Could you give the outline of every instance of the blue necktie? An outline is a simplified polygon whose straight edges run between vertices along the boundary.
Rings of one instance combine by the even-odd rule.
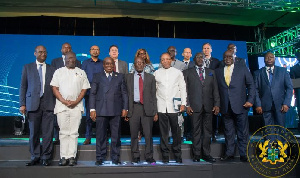
[[[40,93],[40,97],[44,96],[43,95],[43,75],[42,68],[43,64],[39,64],[40,66],[38,71],[40,79],[41,87]]]
[[[108,77],[109,83],[111,81],[112,77],[109,73]]]
[[[269,75],[269,81],[270,85],[271,85],[273,77],[272,69],[270,68],[268,69]]]

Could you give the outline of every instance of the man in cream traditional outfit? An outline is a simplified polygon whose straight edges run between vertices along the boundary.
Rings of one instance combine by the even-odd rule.
[[[78,130],[84,110],[83,104],[82,100],[87,90],[90,86],[86,73],[82,70],[76,67],[76,55],[72,52],[68,52],[66,55],[66,67],[63,67],[55,71],[53,78],[50,84],[52,86],[53,92],[56,97],[56,103],[55,107],[54,112],[57,116],[58,124],[60,128],[59,135],[60,141],[60,157],[59,166],[65,166],[67,165],[72,166],[76,165],[76,159],[78,139]]]

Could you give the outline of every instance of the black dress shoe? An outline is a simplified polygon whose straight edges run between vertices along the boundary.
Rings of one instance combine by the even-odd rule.
[[[83,145],[87,145],[91,144],[91,139],[86,139],[83,143]]]
[[[148,158],[147,160],[146,158],[146,162],[150,164],[155,163],[156,163],[156,160],[152,158]]]
[[[29,162],[25,163],[26,166],[32,166],[40,163],[40,159],[39,158],[37,159],[32,160]]]
[[[216,162],[216,159],[214,158],[210,155],[206,156],[204,156],[201,158],[207,162]]]
[[[163,156],[162,158],[162,162],[165,163],[169,163],[169,157],[167,156]]]
[[[230,156],[226,155],[225,156],[220,158],[221,161],[227,161],[234,160],[234,156]]]
[[[98,165],[103,165],[104,161],[103,163],[103,160],[97,160],[95,163],[95,165],[100,166]]]
[[[48,159],[43,159],[42,165],[45,166],[50,166],[51,165],[51,161]]]
[[[182,158],[175,158],[175,162],[178,163],[182,163]]]
[[[193,162],[200,162],[200,156],[196,155],[193,157]]]
[[[60,145],[60,140],[56,139],[53,141],[54,146],[55,145]]]
[[[61,166],[66,166],[68,163],[68,159],[65,159],[65,157],[62,157],[59,162],[58,165]]]
[[[122,163],[118,160],[112,160],[112,164],[116,165],[120,165]]]
[[[140,162],[140,158],[138,157],[139,158],[134,158],[132,159],[132,163],[135,163],[136,164]]]
[[[72,156],[69,160],[69,166],[75,166],[77,163],[76,159],[73,157]]]
[[[248,160],[247,156],[240,156],[240,161],[243,162],[248,162]]]

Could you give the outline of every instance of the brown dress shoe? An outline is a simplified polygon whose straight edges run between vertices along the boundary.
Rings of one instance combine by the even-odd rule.
[[[91,139],[86,139],[83,143],[83,145],[87,145],[91,144]]]

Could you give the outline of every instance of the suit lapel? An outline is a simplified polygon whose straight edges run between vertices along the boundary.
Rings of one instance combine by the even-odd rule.
[[[266,71],[266,67],[263,67],[262,70],[262,75],[265,81],[268,85],[270,85],[269,82],[269,81]]]
[[[143,92],[144,94],[145,89],[147,86],[147,82],[146,82],[148,78],[148,77],[144,71],[144,75],[143,86]]]
[[[279,76],[279,72],[278,67],[274,66],[273,72],[273,76],[272,83],[269,85],[273,86],[276,84],[273,84],[277,81],[275,79],[277,78],[278,80]]]
[[[104,86],[103,89],[105,93],[108,92],[110,87],[108,79],[105,72],[101,73],[102,75],[100,77],[100,82],[103,83],[105,84],[102,86]]]
[[[110,82],[109,83],[109,88],[111,88],[111,85],[112,87],[117,80],[117,76],[120,74],[113,72],[112,74],[112,78]],[[108,82],[108,79],[107,80]]]
[[[33,71],[34,79],[38,81],[40,81],[39,74],[38,72],[36,63],[34,62],[33,64],[32,62],[31,69]]]
[[[224,67],[221,67],[220,70],[220,76],[223,76],[221,77],[222,79],[223,86],[224,85],[228,87],[225,80],[224,69]],[[231,77],[232,79],[232,76]]]

